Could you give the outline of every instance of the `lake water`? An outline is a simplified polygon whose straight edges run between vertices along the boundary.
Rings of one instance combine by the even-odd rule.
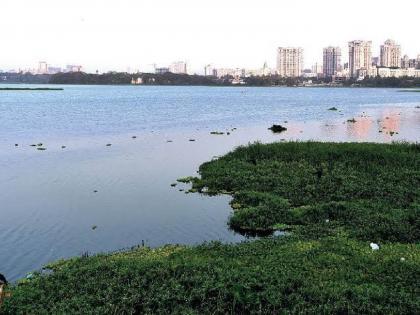
[[[370,141],[385,142],[405,140],[415,142],[420,140],[420,107],[420,93],[402,93],[392,89],[369,89],[202,87],[83,86],[63,86],[64,91],[0,91],[0,271],[11,280],[15,280],[51,261],[82,254],[116,250],[144,243],[149,246],[157,246],[169,243],[194,244],[214,240],[229,242],[241,241],[245,237],[228,229],[227,221],[231,211],[228,196],[208,197],[178,191],[184,186],[170,187],[177,178],[196,174],[199,165],[240,145],[255,141],[268,142],[290,140],[355,141]],[[285,133],[273,134],[266,129],[274,123],[279,123],[289,128]],[[221,131],[232,130],[230,135],[210,135],[210,131]],[[46,150],[42,151],[29,145],[42,143]],[[329,111],[329,107],[336,107],[339,111]],[[356,123],[346,122],[355,117]]]

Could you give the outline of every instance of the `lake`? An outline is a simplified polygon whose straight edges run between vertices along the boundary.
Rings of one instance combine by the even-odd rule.
[[[117,250],[141,244],[154,247],[166,244],[196,244],[206,241],[238,242],[247,238],[228,229],[227,221],[231,211],[228,196],[209,197],[196,194],[187,194],[179,189],[188,189],[188,185],[170,186],[180,177],[195,175],[201,163],[228,152],[237,146],[256,141],[266,142],[296,140],[349,141],[370,141],[381,142],[402,141],[419,142],[420,135],[420,93],[403,93],[393,89],[201,87],[89,86],[60,86],[64,91],[0,91],[0,271],[11,280],[16,280],[54,260],[83,254]],[[286,132],[275,134],[266,129],[275,123],[288,127]],[[224,135],[211,135],[211,131],[222,131]],[[327,110],[335,106],[337,111]]]

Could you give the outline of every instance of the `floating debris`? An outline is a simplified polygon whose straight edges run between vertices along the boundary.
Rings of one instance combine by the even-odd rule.
[[[63,145],[63,146],[60,147],[63,149],[65,149],[67,147]]]
[[[38,146],[37,150],[43,151],[47,149],[43,147],[39,147]]]
[[[225,132],[213,131],[211,132],[210,133],[210,134],[215,135],[223,135],[224,133]]]
[[[95,226],[94,224],[91,228],[92,230],[96,230],[97,228],[96,224]]]
[[[109,143],[105,145],[107,146],[108,147],[109,147],[113,145]]]
[[[20,145],[16,144],[15,143],[15,147],[18,147]]]
[[[353,117],[352,119],[348,119],[347,122],[352,123],[356,123],[356,121]]]
[[[338,109],[336,107],[332,107],[327,110],[333,111],[337,111]]]
[[[176,187],[177,185],[177,183],[173,183],[172,182],[171,187]]]
[[[132,139],[136,139],[138,137],[136,136],[132,136]]]
[[[92,191],[95,193],[96,193],[99,191],[97,190]]]
[[[36,144],[32,144],[29,146],[33,147],[36,147]]]
[[[379,245],[375,243],[370,243],[370,246],[372,250],[379,250]]]
[[[228,135],[230,135],[230,132],[225,133]]]
[[[174,141],[170,140],[167,140],[167,143],[172,143]]]
[[[191,142],[197,141],[194,139],[189,139],[190,143]]]
[[[271,127],[267,129],[271,130],[274,133],[279,133],[283,132],[287,130],[287,128],[280,125],[277,125],[275,124]]]
[[[43,146],[43,143],[38,143],[37,146],[39,147]]]

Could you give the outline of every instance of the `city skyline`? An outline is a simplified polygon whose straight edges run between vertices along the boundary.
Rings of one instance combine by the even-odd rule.
[[[0,22],[1,28],[9,30],[2,35],[6,48],[0,53],[0,69],[7,69],[32,66],[45,59],[52,65],[82,64],[87,72],[126,71],[128,67],[146,72],[154,64],[165,66],[176,60],[185,60],[190,64],[192,72],[203,72],[203,66],[210,63],[219,67],[242,67],[250,69],[259,68],[265,61],[274,68],[277,56],[273,52],[280,46],[303,47],[305,53],[304,68],[309,68],[314,64],[322,61],[322,49],[329,46],[347,47],[347,42],[356,39],[373,41],[372,56],[380,56],[379,45],[389,38],[395,39],[402,48],[402,54],[415,58],[420,52],[420,43],[416,38],[416,20],[420,5],[406,0],[398,4],[403,8],[405,2],[411,10],[400,12],[378,1],[364,2],[356,0],[350,5],[342,0],[344,10],[336,10],[340,6],[337,1],[327,0],[316,4],[306,0],[278,4],[275,0],[257,4],[250,1],[232,1],[228,3],[217,1],[198,3],[188,0],[174,2],[159,0],[152,3],[128,0],[114,1],[91,1],[87,3],[77,0],[67,3],[57,3],[51,0],[41,0],[36,2],[20,0],[4,0],[0,5],[0,10],[4,13]],[[347,21],[362,14],[366,14],[366,19],[360,18],[354,22],[336,23],[340,20]]]
[[[322,58],[321,62],[317,62],[309,67],[303,67],[304,61],[304,49],[300,47],[277,47],[276,66],[270,68],[265,61],[262,67],[252,69],[241,67],[230,67],[222,68],[210,63],[203,66],[202,71],[196,72],[191,71],[190,63],[184,61],[175,61],[167,65],[152,64],[153,69],[142,71],[138,69],[129,69],[121,72],[136,73],[151,73],[162,74],[168,72],[179,74],[193,74],[222,77],[228,75],[235,77],[258,76],[274,74],[284,77],[322,77],[327,78],[336,77],[340,78],[349,77],[357,78],[368,76],[420,76],[419,71],[400,72],[379,70],[379,68],[415,69],[420,70],[420,53],[415,56],[402,55],[402,50],[398,42],[392,39],[388,39],[378,46],[380,53],[378,57],[372,54],[372,41],[353,40],[348,42],[348,59],[342,58],[342,52],[341,47],[328,46],[323,48]],[[83,65],[67,65],[63,67],[49,64],[45,61],[39,61],[37,68],[20,68],[9,72],[29,72],[35,74],[53,74],[61,72],[88,72]],[[0,68],[0,72],[5,71]],[[111,72],[116,72],[115,68]],[[95,73],[100,73],[97,69]]]

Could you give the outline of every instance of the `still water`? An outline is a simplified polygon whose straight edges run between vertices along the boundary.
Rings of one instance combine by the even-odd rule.
[[[169,243],[194,244],[214,240],[229,242],[242,241],[244,237],[228,229],[227,222],[230,213],[229,196],[209,197],[181,192],[182,185],[170,187],[177,178],[196,174],[199,165],[240,145],[256,141],[266,142],[310,139],[326,141],[374,141],[378,142],[405,141],[420,142],[420,93],[402,93],[393,89],[259,88],[100,86],[63,86],[64,91],[0,91],[0,271],[11,280],[15,280],[51,261],[82,254],[117,250],[144,243],[149,246],[157,246]],[[289,128],[285,133],[273,134],[266,129],[274,123],[279,123]],[[230,135],[210,135],[211,131],[228,131]],[[46,150],[42,151],[30,145],[42,143]],[[336,107],[338,111],[329,111],[329,107]],[[354,124],[346,121],[355,117]]]

